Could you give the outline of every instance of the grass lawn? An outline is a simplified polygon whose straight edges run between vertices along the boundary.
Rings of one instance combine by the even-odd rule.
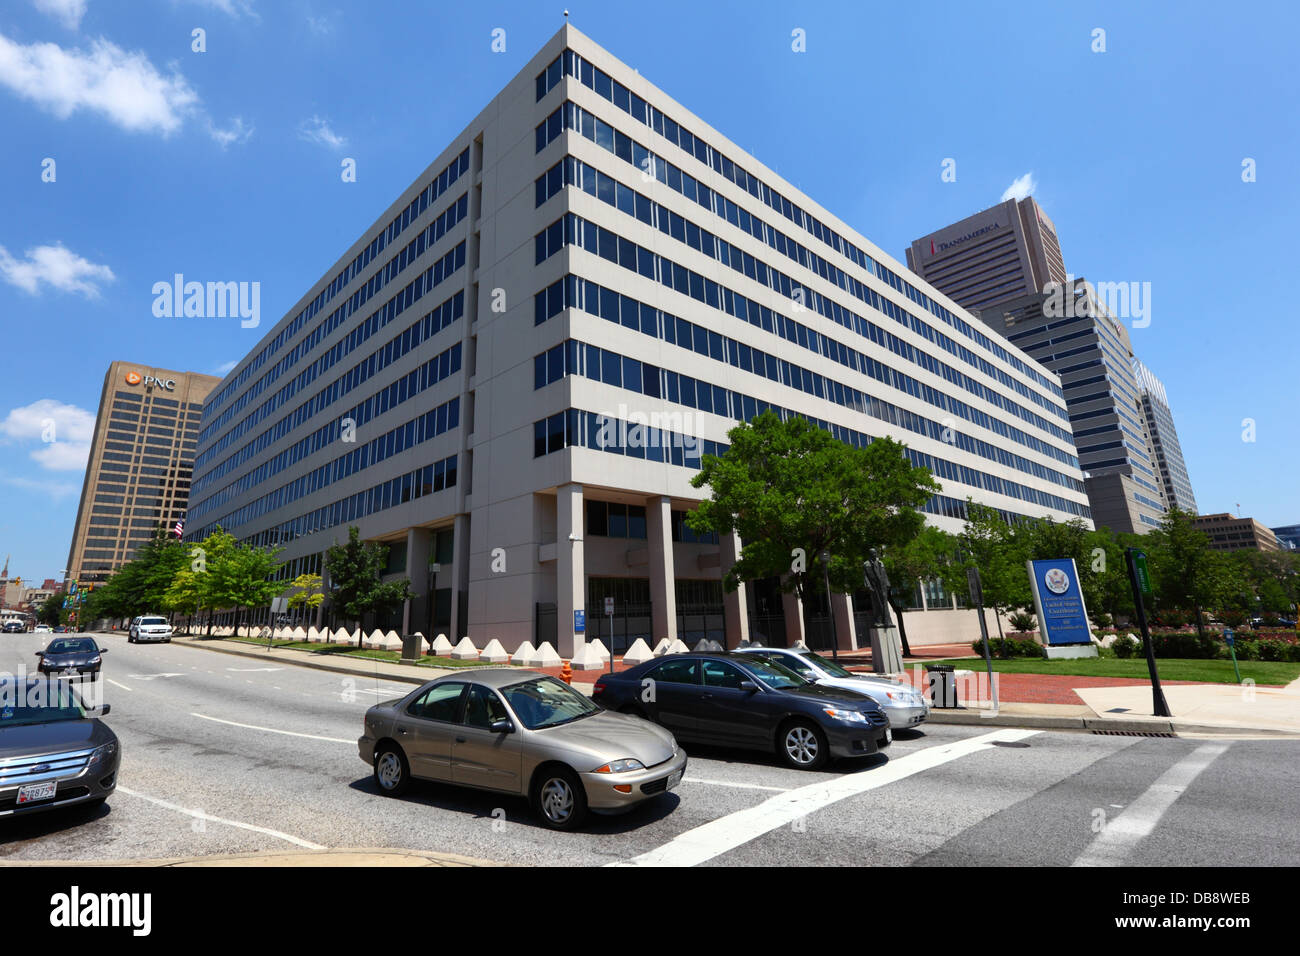
[[[272,648],[307,651],[313,653],[398,662],[402,656],[400,652],[380,649],[358,648],[355,644],[319,643],[286,639],[278,639],[271,642]],[[416,666],[443,668],[456,668],[490,666],[500,666],[474,660],[457,660],[449,657],[423,656],[417,661]],[[264,639],[240,636],[221,638],[265,648],[268,642]]]
[[[1150,679],[1146,661],[1143,657],[1129,659],[1107,658],[1053,660],[1024,658],[992,661],[994,670],[1003,673],[1050,674],[1073,676]],[[1232,660],[1158,659],[1157,666],[1161,679],[1213,683],[1236,683]],[[1240,661],[1241,679],[1253,679],[1257,685],[1284,685],[1300,677],[1300,663],[1285,662]],[[985,667],[983,658],[939,661],[972,671],[982,671]]]

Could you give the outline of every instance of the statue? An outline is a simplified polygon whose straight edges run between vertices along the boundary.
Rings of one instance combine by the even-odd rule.
[[[884,565],[880,560],[876,549],[870,549],[871,560],[864,563],[864,580],[871,593],[873,609],[873,623],[878,627],[889,628],[893,626],[888,597],[890,585]]]

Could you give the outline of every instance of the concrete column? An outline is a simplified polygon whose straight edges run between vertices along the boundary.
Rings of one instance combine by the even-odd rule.
[[[919,588],[922,602],[922,610],[928,610],[928,595],[924,579],[917,579],[917,584]]]
[[[453,558],[450,567],[444,566],[441,570],[436,583],[439,587],[449,585],[451,589],[450,632],[448,636],[454,645],[467,634],[469,622],[460,620],[460,596],[468,592],[470,540],[470,519],[468,514],[459,514],[454,517],[453,534]],[[431,641],[437,635],[427,635]]]
[[[742,581],[735,592],[724,592],[724,618],[725,646],[729,649],[734,649],[741,644],[749,641],[749,622],[747,585]],[[720,535],[720,572],[724,578],[739,557],[741,547],[739,537],[734,532]]]
[[[785,623],[787,646],[793,646],[806,639],[802,603],[795,593],[782,591],[783,614]]]
[[[649,582],[651,601],[652,647],[665,638],[671,641],[677,639],[677,615],[675,599],[675,570],[671,526],[671,499],[665,496],[656,496],[646,499],[647,535],[649,563]]]
[[[585,645],[585,633],[579,634],[574,631],[574,610],[585,610],[586,582],[584,559],[584,502],[582,485],[573,483],[561,486],[558,490],[556,534],[557,634],[557,651],[562,658],[570,659]]]
[[[427,528],[409,528],[407,534],[406,548],[407,552],[406,565],[410,588],[415,596],[404,603],[402,629],[404,635],[417,630],[424,631],[427,627],[432,596],[429,592],[429,580],[428,567],[434,534]],[[434,636],[426,634],[431,641]]]
[[[831,608],[835,627],[836,639],[836,645],[839,650],[856,650],[858,646],[855,629],[852,598],[849,594],[833,593],[831,597]]]

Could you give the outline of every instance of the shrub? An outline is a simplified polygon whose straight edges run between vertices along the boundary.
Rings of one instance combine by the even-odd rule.
[[[1024,657],[1043,657],[1042,646],[1032,638],[1016,637],[1001,638],[989,637],[990,654],[995,657],[1003,658]],[[983,654],[983,640],[972,641],[972,649],[979,654]]]
[[[1022,611],[1018,611],[1010,615],[1010,623],[1015,632],[1025,633],[1036,630],[1037,626],[1037,618],[1033,615]]]
[[[1217,636],[1207,635],[1203,638],[1192,632],[1177,632],[1152,635],[1153,652],[1156,657],[1192,659],[1211,659],[1216,657],[1222,639]]]
[[[1235,628],[1245,623],[1247,618],[1245,613],[1240,610],[1222,610],[1217,615],[1219,619],[1224,622],[1227,626]]]
[[[1098,610],[1090,612],[1089,616],[1094,627],[1101,629],[1109,628],[1112,624],[1112,619],[1110,615],[1103,611]]]
[[[1117,657],[1123,659],[1132,658],[1140,652],[1141,644],[1134,638],[1126,634],[1118,636],[1111,646],[1111,651],[1112,649]]]

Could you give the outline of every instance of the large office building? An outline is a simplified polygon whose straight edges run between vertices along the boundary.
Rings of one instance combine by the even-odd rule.
[[[149,540],[160,526],[171,528],[186,511],[203,401],[220,380],[212,376],[154,368],[136,363],[113,361],[105,377],[67,567],[68,579],[85,586],[99,583],[132,558],[140,545]]]
[[[1055,227],[1032,196],[1021,200],[1010,199],[914,241],[906,251],[908,268],[968,310],[978,311],[998,303],[1044,290],[1049,283],[1065,284],[1068,279]]]
[[[1107,309],[1083,278],[1053,293],[1033,293],[995,305],[978,313],[981,321],[1059,375],[1095,525],[1117,532],[1144,533],[1158,527],[1166,507],[1149,444],[1128,330]]]
[[[1197,507],[1164,385],[1141,361],[1135,358],[1133,364],[1148,441],[1148,456],[1156,467],[1162,488],[1166,507],[1197,514]]]
[[[1272,530],[1253,518],[1237,517],[1227,513],[1196,516],[1194,526],[1209,536],[1211,548],[1222,551],[1247,550],[1257,550],[1267,552],[1276,552],[1282,550]]]
[[[322,552],[357,525],[363,538],[389,544],[389,573],[407,577],[418,597],[381,625],[517,646],[549,640],[567,657],[596,635],[617,650],[636,637],[794,642],[819,612],[833,621],[842,647],[857,641],[865,610],[861,595],[836,595],[828,607],[802,609],[772,581],[749,582],[730,595],[720,585],[739,543],[693,533],[682,521],[704,494],[690,484],[704,454],[725,451],[728,430],[765,410],[806,417],[854,446],[888,434],[907,443],[912,460],[931,469],[944,488],[925,507],[933,523],[958,531],[968,496],[1013,516],[1091,519],[1059,377],[970,317],[965,311],[571,26],[565,26],[441,153],[220,384],[205,405],[186,538],[201,538],[220,525],[249,543],[283,546],[284,577],[323,568]],[[932,592],[917,599],[930,608],[955,608],[954,596]],[[947,641],[976,625],[970,612],[940,611],[970,619],[946,630]],[[604,599],[615,599],[614,634],[605,631]]]
[[[1300,523],[1287,526],[1275,527],[1270,529],[1274,535],[1281,550],[1291,551],[1300,550]]]

